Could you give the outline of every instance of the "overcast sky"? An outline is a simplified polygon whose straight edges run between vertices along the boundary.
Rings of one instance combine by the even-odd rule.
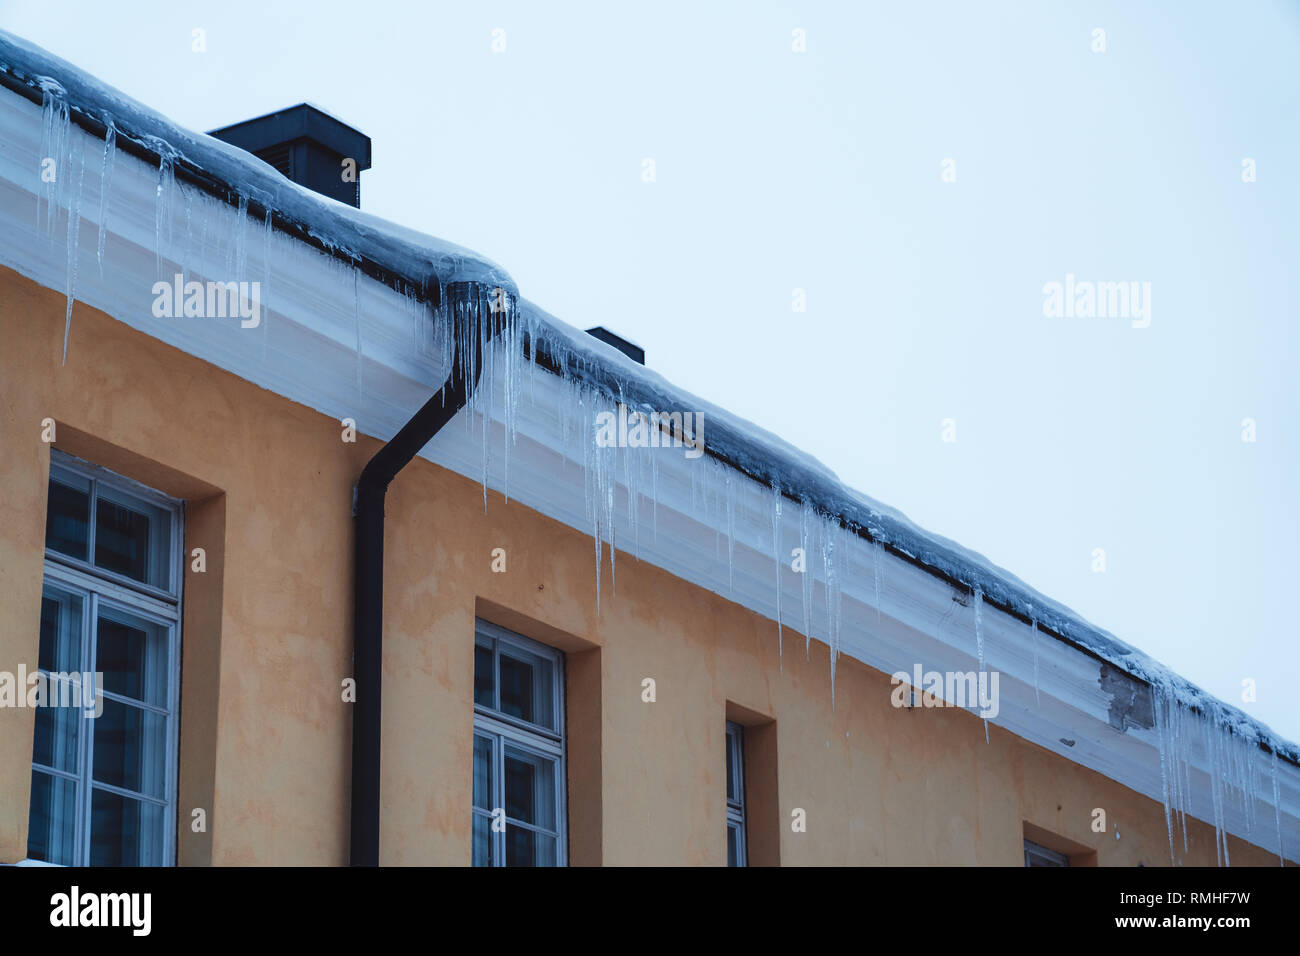
[[[1300,522],[1298,311],[1300,287],[1300,8],[1294,3],[669,3],[328,3],[0,0],[0,23],[189,127],[205,131],[308,99],[374,138],[374,167],[362,176],[363,209],[474,249],[506,266],[528,298],[575,326],[605,325],[645,347],[648,364],[678,384],[775,432],[824,461],[849,484],[977,551],[1287,736],[1300,741],[1300,651],[1294,607]],[[1084,281],[1151,283],[1147,317],[1047,317],[1044,286]],[[1257,681],[1257,702],[1242,701],[1244,679]],[[205,30],[206,52],[193,52],[193,30]],[[794,311],[795,289],[806,291],[806,312]],[[1255,422],[1255,441],[1243,441],[1243,419]]]

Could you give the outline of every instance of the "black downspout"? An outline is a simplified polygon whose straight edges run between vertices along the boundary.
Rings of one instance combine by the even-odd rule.
[[[379,860],[384,524],[384,505],[387,488],[394,478],[468,401],[481,376],[483,343],[477,334],[457,338],[472,341],[472,361],[463,361],[458,347],[452,361],[452,371],[443,386],[365,466],[355,489],[354,642],[354,673],[356,696],[353,711],[350,862],[352,866],[378,866]],[[495,323],[488,322],[485,332],[490,337]],[[467,380],[466,365],[471,369]]]

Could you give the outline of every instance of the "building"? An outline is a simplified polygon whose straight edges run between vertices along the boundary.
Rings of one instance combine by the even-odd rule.
[[[370,158],[349,155],[365,138],[317,111],[292,110],[221,132],[241,145],[186,131],[43,51],[0,32],[0,448],[0,673],[0,860],[106,864],[909,864],[1276,864],[1300,853],[1300,750],[978,557],[851,490],[788,444],[663,381],[613,334],[585,335],[528,303],[504,270],[469,251],[383,222],[285,179],[313,180],[326,162],[358,177]],[[64,706],[29,706],[28,688],[72,685],[39,674],[90,674]]]

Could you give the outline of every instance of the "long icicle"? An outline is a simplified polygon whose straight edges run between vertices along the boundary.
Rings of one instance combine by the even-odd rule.
[[[979,666],[979,679],[982,683],[985,679],[985,668],[983,632],[982,618],[983,594],[981,589],[975,587],[973,596],[974,606],[974,626]],[[990,743],[988,721],[987,717],[982,717],[986,736],[986,744]]]
[[[882,591],[884,570],[883,565],[884,551],[882,541],[878,538],[873,538],[872,546],[873,560],[874,595],[878,630],[881,624],[881,613]]]
[[[837,662],[840,652],[840,611],[841,607],[839,569],[837,554],[837,541],[842,526],[832,517],[823,519],[821,534],[821,548],[823,561],[828,643],[830,654],[830,668],[832,711],[835,707]]]
[[[112,174],[115,163],[116,149],[116,130],[112,117],[105,117],[106,127],[104,149],[101,165],[100,194],[96,256],[100,275],[103,275],[103,262],[106,246],[108,215],[109,217]]]
[[[1280,791],[1278,777],[1278,756],[1275,748],[1271,754],[1271,781],[1278,841],[1279,866],[1286,866],[1284,851],[1282,823],[1280,805]]]
[[[60,176],[67,177],[70,173],[71,158],[70,151],[70,113],[65,89],[54,80],[47,78],[41,81],[42,95],[42,125],[41,164],[40,172],[45,198],[45,235],[52,239],[57,212]],[[40,231],[41,201],[38,193],[36,208],[37,227]]]
[[[779,537],[782,509],[782,496],[778,483],[774,480],[772,484],[773,500],[772,522],[773,534],[773,549],[774,567],[776,579],[776,615],[778,627],[778,637],[779,671],[783,672],[783,642],[781,604],[782,591],[781,578],[781,567],[782,563]]]
[[[725,504],[726,514],[728,546],[728,596],[734,596],[734,568],[735,546],[735,513],[734,494],[731,475],[732,469],[724,467]]]
[[[74,304],[79,261],[80,208],[85,170],[85,155],[84,146],[79,150],[80,166],[75,193],[70,197],[66,230],[67,246],[67,279],[65,325],[61,366],[66,366],[71,319]]]
[[[1039,664],[1038,631],[1036,620],[1031,620],[1031,638],[1033,653],[1033,677],[1036,701],[1036,704],[1041,707],[1041,702],[1039,682]]]
[[[164,245],[163,236],[164,224],[166,224],[168,235],[167,248],[170,252],[171,209],[174,181],[174,157],[165,149],[160,149],[160,155],[156,189],[155,224],[155,252],[157,277],[163,281],[162,266]]]
[[[1166,711],[1167,703],[1160,687],[1152,684],[1152,698],[1161,770],[1162,797],[1170,855],[1171,865],[1176,865],[1173,836],[1173,818],[1171,812],[1171,805],[1174,800],[1171,789],[1171,775],[1172,747],[1169,739],[1169,716]]]
[[[264,365],[267,359],[269,315],[269,293],[271,269],[271,245],[273,228],[272,209],[268,202],[265,209],[263,240],[263,277],[259,296],[260,318],[261,360]]]
[[[812,580],[807,567],[808,555],[811,545],[813,506],[808,499],[804,498],[801,503],[800,520],[800,559],[802,567],[797,569],[801,575],[803,618],[805,641],[806,659],[810,659],[811,626],[812,612]]]
[[[363,347],[361,321],[359,283],[360,269],[359,263],[352,269],[353,281],[353,305],[356,354],[355,371],[355,380],[357,395],[358,409],[360,409],[363,399],[362,366],[362,359]]]

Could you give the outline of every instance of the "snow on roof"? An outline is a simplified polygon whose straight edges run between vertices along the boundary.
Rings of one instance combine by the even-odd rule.
[[[808,500],[821,514],[879,542],[917,564],[983,595],[984,600],[1033,622],[1041,629],[1149,684],[1218,725],[1300,764],[1300,749],[1252,717],[1214,697],[1124,641],[1099,628],[971,550],[915,525],[905,515],[843,484],[829,468],[779,437],[679,388],[612,347],[520,299],[520,313],[539,350],[563,375],[634,407],[702,411],[709,419],[708,451],[757,481],[797,500]],[[74,66],[9,33],[0,30],[0,80],[33,99],[60,97],[79,121],[115,128],[117,136],[201,179],[216,183],[273,213],[277,223],[352,261],[365,261],[422,289],[468,283],[483,289],[500,288],[517,297],[517,286],[503,268],[470,250],[369,215],[293,183],[255,156],[207,135],[185,129]]]
[[[471,283],[488,289],[501,288],[514,296],[518,289],[508,273],[492,261],[458,245],[408,229],[332,200],[283,177],[272,167],[246,151],[205,134],[189,131],[75,66],[14,35],[0,30],[0,75],[10,78],[10,85],[26,87],[30,96],[53,95],[66,100],[75,117],[115,128],[119,144],[127,138],[149,152],[162,155],[176,167],[219,181],[257,206],[274,211],[277,223],[298,229],[329,250],[354,260],[369,261],[418,286],[431,282],[441,287],[457,283]]]

